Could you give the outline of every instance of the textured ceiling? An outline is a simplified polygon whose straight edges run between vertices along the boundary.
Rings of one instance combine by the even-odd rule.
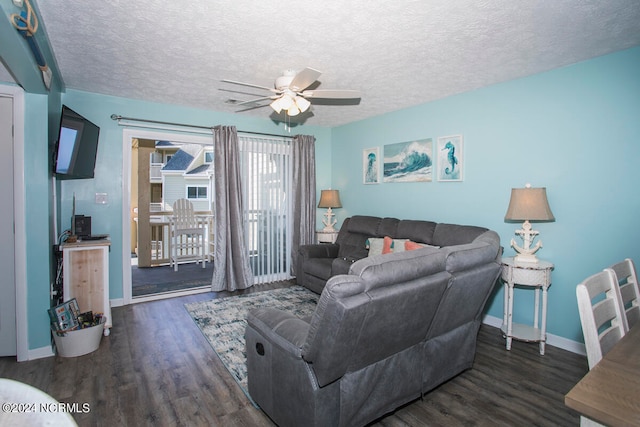
[[[59,1],[38,1],[38,7],[66,87],[96,93],[230,112],[239,110],[228,99],[249,100],[267,92],[223,83],[224,78],[272,87],[275,79],[286,69],[316,68],[322,72],[317,89],[353,89],[362,92],[361,102],[356,105],[313,105],[305,124],[334,126],[378,115],[500,82],[541,72],[640,44],[640,0],[434,0],[373,2],[369,0],[280,1],[238,0],[230,1],[192,0],[188,2],[160,0],[133,1],[115,0],[63,0]],[[263,106],[238,113],[274,118],[272,109]],[[221,89],[242,90],[245,94],[229,92]]]

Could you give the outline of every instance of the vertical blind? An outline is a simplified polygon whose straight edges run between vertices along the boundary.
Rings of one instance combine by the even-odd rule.
[[[246,227],[245,242],[249,252],[250,263],[254,277],[254,284],[264,283],[291,278],[290,269],[292,209],[291,204],[292,168],[290,139],[239,135],[241,176],[243,191],[244,216]]]

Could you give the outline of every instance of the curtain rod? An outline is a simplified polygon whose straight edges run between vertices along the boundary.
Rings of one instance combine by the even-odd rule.
[[[192,125],[172,122],[160,121],[153,120],[147,119],[142,119],[129,117],[125,117],[120,115],[112,114],[110,119],[119,121],[123,120],[139,122],[155,124],[174,126],[190,128],[207,130],[212,131],[213,127],[209,126]],[[291,136],[275,134],[258,132],[246,131],[239,130],[236,132],[247,134],[268,136],[284,138],[292,138]]]

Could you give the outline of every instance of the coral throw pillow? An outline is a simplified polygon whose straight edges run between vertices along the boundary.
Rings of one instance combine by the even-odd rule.
[[[418,249],[425,247],[425,245],[415,242],[408,240],[407,240],[404,245],[406,251],[408,251]]]
[[[387,236],[385,236],[383,240],[383,245],[382,254],[385,254],[392,253],[393,240],[391,237]]]

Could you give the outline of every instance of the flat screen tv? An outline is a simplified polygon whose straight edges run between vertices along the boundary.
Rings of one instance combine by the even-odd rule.
[[[100,129],[93,123],[69,108],[63,105],[60,123],[58,138],[55,149],[54,166],[54,172],[57,179],[84,179],[93,178],[94,174]]]

